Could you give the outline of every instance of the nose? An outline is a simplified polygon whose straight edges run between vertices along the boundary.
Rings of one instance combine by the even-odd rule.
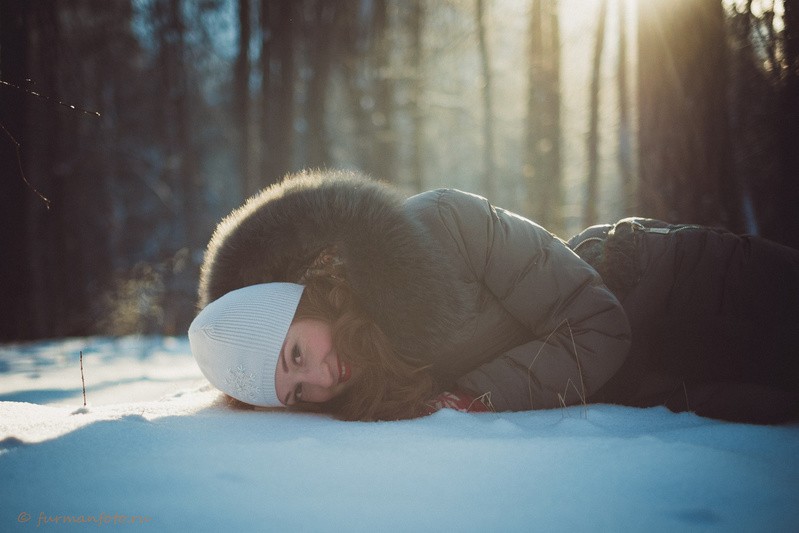
[[[337,374],[331,366],[330,364],[324,361],[320,361],[318,365],[314,365],[314,367],[309,369],[306,381],[311,384],[324,388],[331,388],[337,383]]]

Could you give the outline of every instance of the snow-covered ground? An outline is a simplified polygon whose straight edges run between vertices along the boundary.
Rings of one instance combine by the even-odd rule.
[[[160,531],[793,531],[799,530],[799,425],[764,427],[719,422],[657,408],[646,410],[599,405],[542,412],[467,414],[446,410],[418,420],[384,423],[344,423],[320,415],[231,410],[206,384],[190,356],[186,338],[94,338],[0,346],[0,531],[82,530],[86,527]],[[82,350],[88,405],[83,409],[79,357]]]

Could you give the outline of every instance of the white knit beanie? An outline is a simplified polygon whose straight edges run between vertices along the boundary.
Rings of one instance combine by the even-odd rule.
[[[303,291],[303,286],[290,283],[268,283],[247,287],[229,292],[206,306],[193,321],[189,329],[189,338],[191,350],[203,374],[217,388],[240,401],[257,406],[272,407],[282,405],[277,396],[275,388],[275,373],[280,353]]]

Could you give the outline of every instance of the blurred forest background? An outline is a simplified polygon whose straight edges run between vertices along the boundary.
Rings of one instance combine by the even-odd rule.
[[[758,233],[797,248],[799,244],[799,0],[0,0],[0,341],[99,334],[159,333],[183,335],[194,313],[198,268],[215,223],[251,194],[289,172],[308,167],[351,167],[395,184],[409,194],[441,185],[486,194],[496,204],[518,211],[566,238],[587,225],[635,214],[682,222],[724,225],[736,231]]]

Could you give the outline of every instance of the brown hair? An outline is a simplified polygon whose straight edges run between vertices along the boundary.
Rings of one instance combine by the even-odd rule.
[[[322,320],[331,325],[334,348],[340,357],[359,370],[359,374],[351,386],[336,398],[322,404],[297,404],[303,410],[327,412],[346,420],[385,420],[411,418],[424,412],[424,405],[433,396],[434,382],[426,367],[405,360],[397,354],[388,338],[377,324],[365,315],[341,272],[341,264],[333,253],[325,251],[301,279],[305,287],[294,318],[313,318]]]

